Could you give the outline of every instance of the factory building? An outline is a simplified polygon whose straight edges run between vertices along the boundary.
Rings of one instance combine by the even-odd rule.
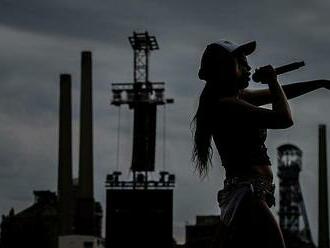
[[[57,194],[49,191],[34,191],[35,201],[33,205],[18,213],[11,210],[7,216],[3,216],[1,226],[1,248],[19,248],[23,247],[46,248],[68,248],[72,247],[91,248],[93,247],[98,248],[103,246],[103,240],[101,239],[102,219],[103,214],[101,204],[94,200],[93,183],[93,136],[92,103],[92,54],[88,51],[82,52],[81,67],[81,105],[80,122],[79,177],[77,183],[73,183],[72,172],[72,129],[71,78],[70,74],[61,74],[60,79],[59,122],[58,186]]]
[[[220,216],[214,215],[211,215],[207,216],[196,216],[196,221],[195,225],[186,225],[185,230],[186,236],[185,234],[186,239],[185,248],[207,248],[211,247],[212,243],[214,241],[219,223],[220,223]]]

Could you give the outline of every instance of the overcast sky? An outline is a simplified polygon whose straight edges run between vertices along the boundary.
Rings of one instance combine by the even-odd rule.
[[[71,73],[73,78],[73,131],[75,176],[77,172],[78,157],[80,53],[83,49],[93,51],[94,72],[94,143],[95,197],[105,207],[105,192],[104,183],[106,174],[116,170],[116,146],[118,109],[109,105],[111,95],[110,82],[131,82],[133,78],[133,54],[127,38],[134,31],[147,31],[157,37],[160,49],[151,55],[150,81],[166,81],[167,97],[175,99],[175,104],[166,106],[166,128],[167,132],[165,169],[176,174],[177,178],[174,199],[174,225],[175,237],[179,242],[183,242],[185,223],[193,224],[197,215],[217,214],[216,192],[222,187],[223,174],[218,155],[214,155],[214,167],[207,178],[202,182],[194,172],[191,162],[192,139],[189,124],[195,111],[203,84],[197,77],[201,53],[207,44],[218,39],[227,39],[240,43],[252,40],[257,40],[257,51],[248,58],[253,68],[267,64],[277,66],[298,60],[304,60],[307,67],[280,77],[282,84],[298,81],[330,77],[329,63],[330,47],[330,2],[318,0],[311,1],[265,0],[248,1],[244,0],[219,1],[213,0],[196,1],[124,0],[59,0],[55,1],[43,0],[0,0],[0,46],[1,50],[0,67],[0,196],[0,214],[7,214],[11,207],[21,210],[32,204],[32,190],[56,190],[57,175],[58,115],[59,73]],[[277,169],[276,147],[287,142],[295,144],[303,150],[303,170],[301,174],[302,187],[313,235],[315,242],[317,235],[317,128],[319,123],[329,124],[330,119],[329,112],[330,92],[324,89],[314,92],[291,101],[295,125],[288,130],[270,131],[267,143],[275,174]],[[131,154],[132,114],[126,107],[122,107],[121,115],[122,119],[120,149],[119,169],[123,171],[123,179],[128,179]],[[163,144],[162,137],[164,108],[160,106],[158,118],[157,170],[163,170],[162,156]]]

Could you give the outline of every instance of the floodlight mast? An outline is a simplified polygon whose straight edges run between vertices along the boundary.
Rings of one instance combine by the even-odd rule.
[[[133,36],[129,36],[129,41],[134,51],[134,82],[148,83],[149,81],[149,56],[151,51],[155,50],[159,50],[159,48],[158,43],[155,36],[150,36],[148,32],[140,33],[133,32]]]
[[[139,179],[135,172],[145,172],[144,181],[147,189],[148,181],[148,172],[151,172],[155,170],[155,155],[156,133],[157,105],[162,105],[175,102],[173,99],[165,99],[164,95],[165,87],[165,82],[149,82],[149,57],[151,52],[159,49],[158,43],[155,36],[152,36],[147,32],[138,33],[133,31],[133,35],[128,38],[131,46],[133,48],[134,56],[133,67],[134,65],[133,83],[112,83],[113,100],[110,103],[116,106],[120,106],[123,104],[127,104],[129,108],[134,110],[133,150],[131,169],[133,172],[133,181],[135,186],[138,180],[142,181],[140,176]]]

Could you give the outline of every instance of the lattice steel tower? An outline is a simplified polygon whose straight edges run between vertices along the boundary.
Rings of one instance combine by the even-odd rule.
[[[306,211],[302,193],[299,181],[299,174],[302,168],[302,151],[297,147],[291,144],[286,144],[278,147],[278,167],[279,187],[280,199],[279,218],[280,226],[283,232],[287,248],[300,247],[315,247],[312,240],[311,233]],[[299,220],[303,218],[303,223]],[[304,224],[302,229],[302,224]]]
[[[149,56],[151,51],[160,49],[156,40],[155,36],[151,36],[147,33],[149,32],[139,33],[133,32],[133,36],[130,36],[129,39],[131,45],[134,51],[134,83],[139,82],[144,83],[149,82]]]

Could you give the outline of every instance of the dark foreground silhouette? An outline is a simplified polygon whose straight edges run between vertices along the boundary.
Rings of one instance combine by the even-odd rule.
[[[285,129],[293,125],[293,120],[288,100],[320,88],[330,88],[330,80],[318,80],[295,83],[283,86],[278,82],[276,70],[270,65],[259,68],[258,81],[268,85],[268,89],[256,90],[248,90],[251,68],[248,63],[246,56],[252,53],[256,47],[256,42],[250,42],[243,45],[237,45],[229,41],[221,41],[208,45],[203,54],[198,77],[206,83],[199,100],[199,105],[193,121],[194,127],[194,142],[193,159],[201,176],[206,175],[211,161],[212,153],[211,142],[212,138],[226,172],[224,187],[218,194],[218,201],[221,211],[220,222],[217,233],[213,243],[213,247],[285,247],[282,233],[269,208],[275,204],[274,193],[273,176],[265,142],[267,134],[267,129]],[[266,104],[271,104],[271,109],[258,107]]]

